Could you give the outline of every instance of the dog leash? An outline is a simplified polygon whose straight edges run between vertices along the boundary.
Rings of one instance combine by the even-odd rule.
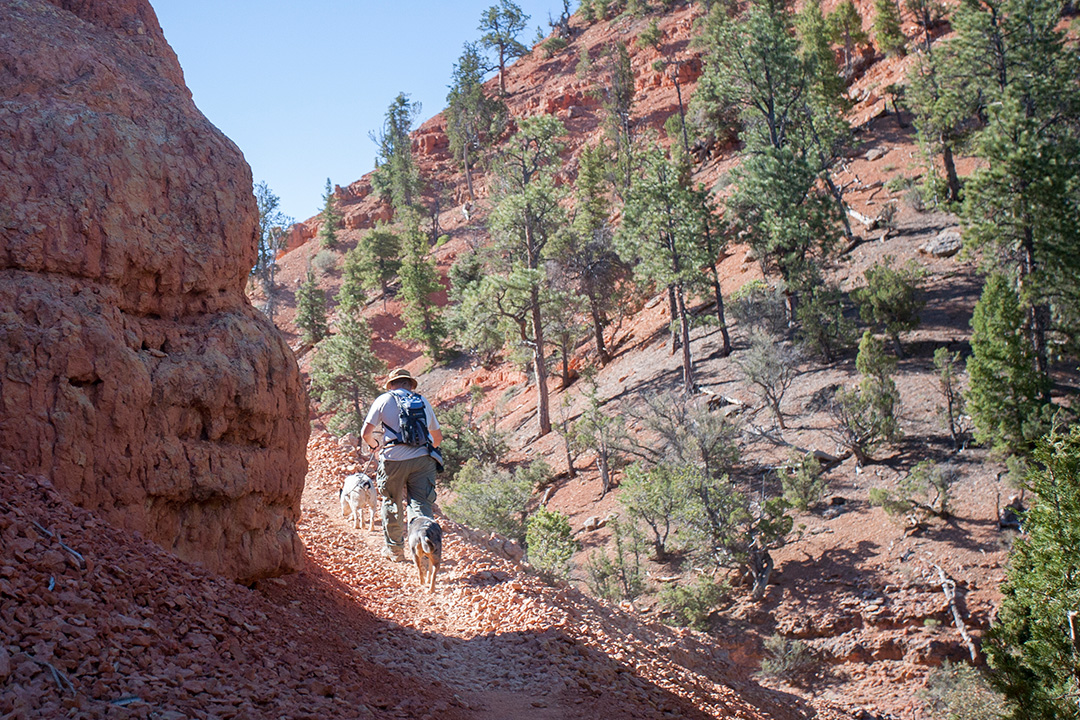
[[[370,475],[369,471],[376,457],[376,451],[372,451],[368,461],[364,468],[364,474]]]

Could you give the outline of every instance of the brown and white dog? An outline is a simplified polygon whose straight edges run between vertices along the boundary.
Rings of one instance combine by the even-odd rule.
[[[426,586],[431,593],[434,589],[436,574],[441,563],[442,547],[442,533],[441,526],[431,518],[424,516],[416,516],[409,522],[407,544],[409,550],[415,561],[419,574],[419,580],[422,587]]]
[[[374,530],[374,520],[379,504],[378,492],[374,482],[369,476],[363,473],[356,473],[346,477],[339,492],[339,497],[343,514],[349,517],[355,528],[360,529],[363,523],[364,508],[368,510],[370,514],[368,524],[369,530]]]

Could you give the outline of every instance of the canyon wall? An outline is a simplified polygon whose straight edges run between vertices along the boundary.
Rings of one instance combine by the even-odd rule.
[[[180,67],[147,0],[0,0],[0,462],[19,471],[47,475],[64,494],[115,524],[138,531],[181,557],[242,581],[293,571],[302,565],[303,549],[295,530],[306,466],[307,398],[294,357],[271,323],[250,305],[242,292],[256,253],[257,213],[249,168],[238,148],[197,111]]]

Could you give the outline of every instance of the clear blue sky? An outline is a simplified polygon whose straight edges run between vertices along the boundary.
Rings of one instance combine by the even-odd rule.
[[[479,16],[496,0],[308,0],[150,0],[169,43],[177,54],[197,107],[240,148],[251,166],[254,182],[265,181],[281,199],[281,210],[299,222],[318,213],[327,177],[335,184],[349,184],[374,168],[375,147],[367,133],[379,129],[388,104],[402,91],[423,105],[419,123],[443,110],[453,67],[465,42],[479,39]],[[518,4],[531,18],[520,39],[530,46],[540,25],[549,34],[548,17],[561,13],[562,0],[518,0]]]

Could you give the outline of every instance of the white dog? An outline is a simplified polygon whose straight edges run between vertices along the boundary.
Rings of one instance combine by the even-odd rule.
[[[357,473],[347,476],[344,480],[339,495],[343,515],[348,516],[353,522],[354,528],[361,529],[363,522],[363,512],[365,508],[369,510],[370,514],[368,525],[369,530],[374,530],[374,519],[379,503],[378,492],[374,482],[367,474]]]

